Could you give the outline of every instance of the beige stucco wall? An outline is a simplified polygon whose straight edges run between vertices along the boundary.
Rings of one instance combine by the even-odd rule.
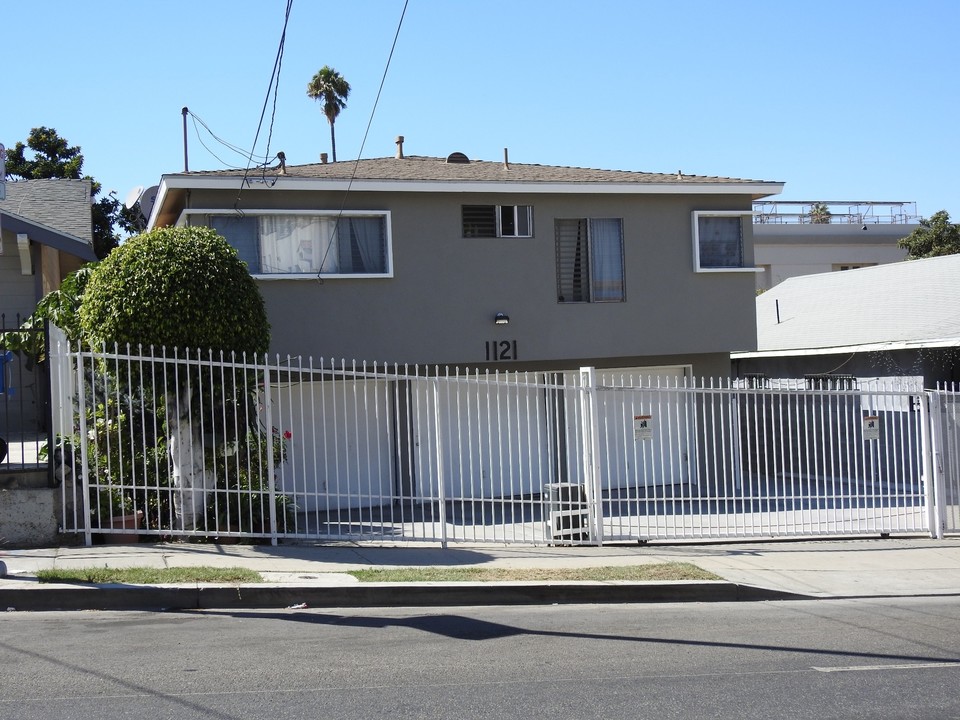
[[[15,326],[18,313],[22,318],[34,312],[37,299],[36,278],[32,275],[23,275],[16,233],[2,232],[2,252],[0,252],[0,311],[6,318],[6,325]]]
[[[905,259],[906,251],[898,247],[898,240],[910,234],[918,226],[914,224],[889,224],[869,223],[864,225],[846,224],[803,225],[793,224],[758,224],[753,226],[755,261],[758,266],[765,268],[765,272],[757,275],[757,289],[767,289],[791,277],[834,271],[840,265],[868,265],[898,262]]]

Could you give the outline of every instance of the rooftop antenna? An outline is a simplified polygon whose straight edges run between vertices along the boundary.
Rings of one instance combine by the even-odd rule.
[[[184,159],[184,173],[189,172],[188,165],[188,155],[187,132],[187,116],[189,112],[188,107],[184,106],[182,109],[183,123],[183,137]]]

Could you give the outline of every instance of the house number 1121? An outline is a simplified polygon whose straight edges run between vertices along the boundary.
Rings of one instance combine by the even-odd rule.
[[[486,351],[486,361],[500,361],[517,360],[517,344],[516,340],[494,340],[492,341],[486,341],[485,345]]]

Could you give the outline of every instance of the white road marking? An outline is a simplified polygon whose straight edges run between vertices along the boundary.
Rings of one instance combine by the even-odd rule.
[[[873,665],[851,666],[829,667],[812,667],[813,670],[826,673],[835,672],[850,672],[896,670],[918,669],[941,668],[960,668],[960,662],[953,661],[951,662],[927,663],[917,663],[890,665]]]

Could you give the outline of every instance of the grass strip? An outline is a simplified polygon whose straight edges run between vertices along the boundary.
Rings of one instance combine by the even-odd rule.
[[[690,563],[658,563],[626,566],[606,566],[600,567],[539,569],[535,568],[431,567],[359,570],[347,572],[362,582],[473,582],[496,581],[670,581],[693,580],[720,580],[721,578]]]
[[[138,567],[123,568],[94,567],[71,569],[62,569],[42,570],[37,573],[38,582],[49,583],[70,583],[77,582],[99,584],[149,584],[204,583],[259,583],[264,580],[259,573],[241,567],[219,568],[204,566],[182,567],[158,568]]]

